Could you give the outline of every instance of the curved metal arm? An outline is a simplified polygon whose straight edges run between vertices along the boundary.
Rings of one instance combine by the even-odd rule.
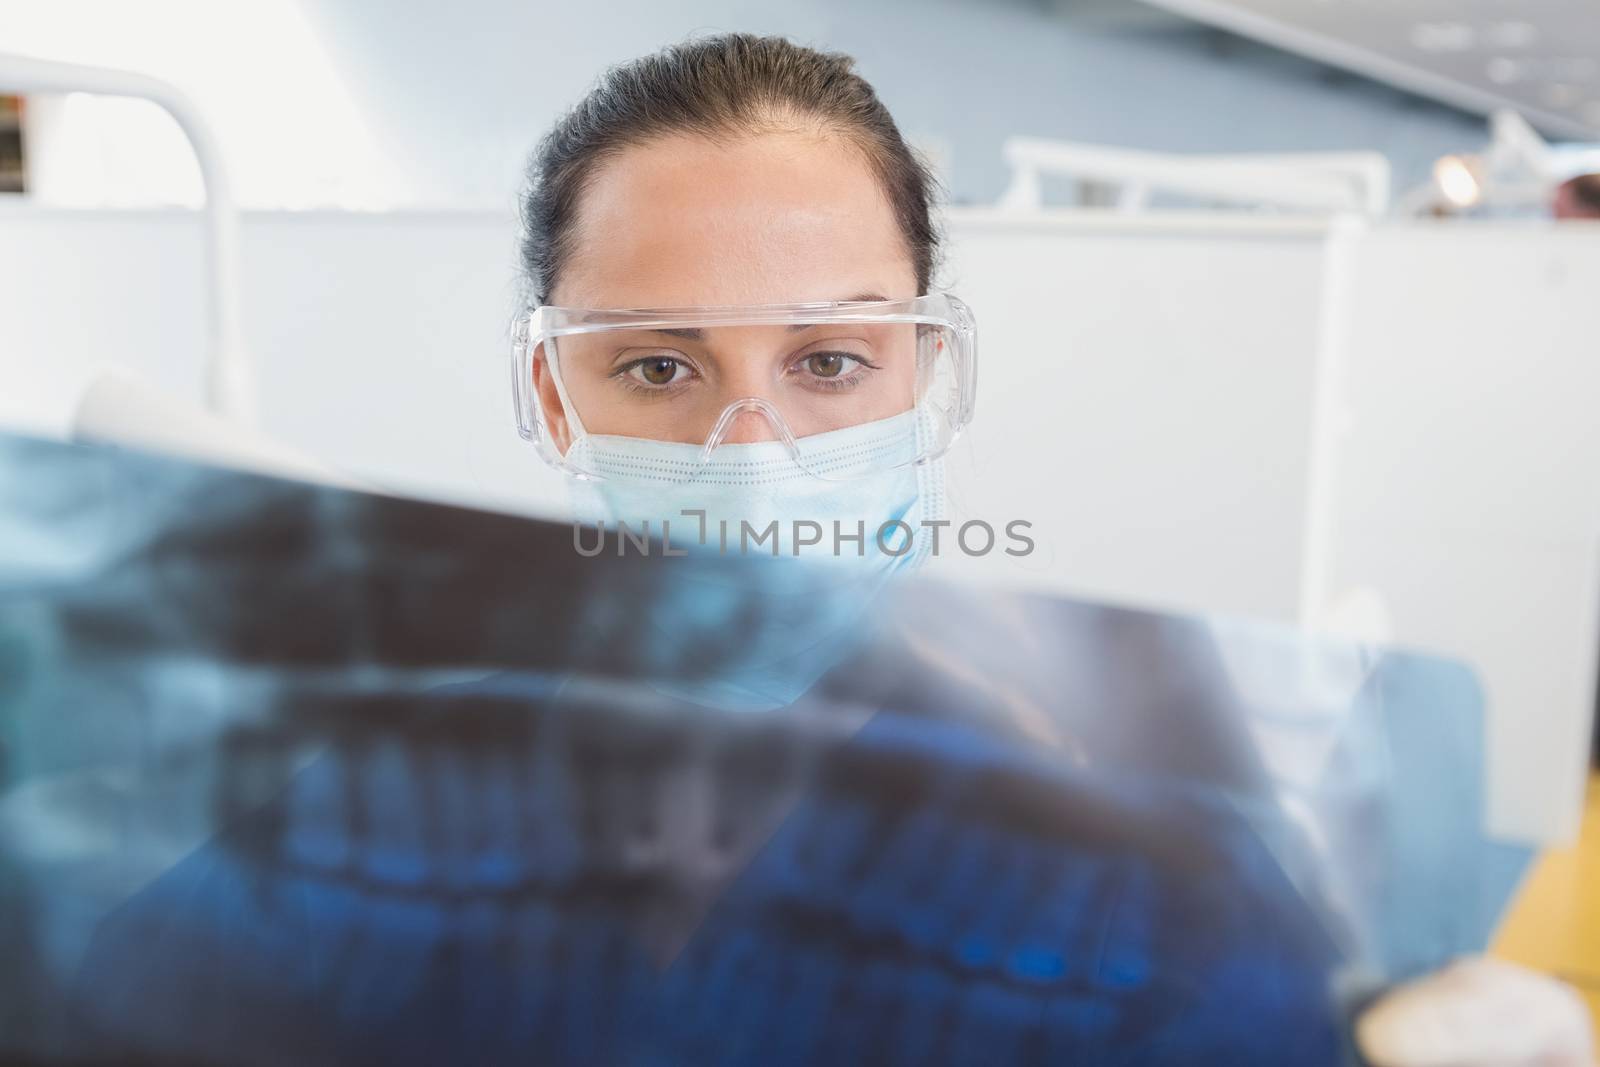
[[[211,410],[238,423],[254,422],[254,380],[240,325],[237,260],[237,221],[225,167],[214,138],[194,103],[176,88],[160,80],[135,73],[0,53],[0,86],[18,92],[85,93],[141,98],[155,103],[174,117],[196,154],[206,195],[207,315],[207,397]]]

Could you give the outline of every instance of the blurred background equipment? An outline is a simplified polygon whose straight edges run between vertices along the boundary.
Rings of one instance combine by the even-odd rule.
[[[0,94],[0,193],[23,193],[26,187],[23,123],[23,101],[20,96]]]
[[[1577,144],[1551,145],[1521,115],[1507,108],[1490,114],[1488,144],[1474,153],[1445,155],[1435,163],[1431,181],[1409,191],[1401,201],[1402,214],[1440,216],[1585,218],[1587,177],[1600,171],[1600,145]]]
[[[149,76],[125,71],[44,60],[0,52],[0,87],[50,94],[68,93],[68,99],[83,93],[142,100],[160,107],[178,123],[199,165],[205,189],[207,363],[205,377],[208,404],[214,412],[246,427],[255,422],[252,375],[239,321],[239,299],[237,271],[237,223],[225,163],[209,127],[191,100],[177,88]],[[101,349],[100,359],[113,361],[129,353],[113,345]]]

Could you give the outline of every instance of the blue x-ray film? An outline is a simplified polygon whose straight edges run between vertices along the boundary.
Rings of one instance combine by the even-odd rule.
[[[1350,1006],[1376,989],[1483,946],[1527,856],[1483,836],[1482,694],[1466,668],[1425,656],[1331,644],[1282,629],[912,583],[853,605],[831,577],[763,561],[577,554],[567,526],[248,476],[108,449],[0,437],[0,1060],[47,1063],[837,1063],[1332,1064],[1347,1062]],[[696,696],[742,691],[765,670],[810,684],[791,707],[755,711]]]

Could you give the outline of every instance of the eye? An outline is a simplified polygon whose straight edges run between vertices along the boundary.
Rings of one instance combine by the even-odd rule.
[[[806,369],[812,376],[823,379],[836,379],[846,376],[853,368],[863,365],[861,360],[841,352],[822,352],[806,356],[803,362]]]
[[[624,368],[624,373],[638,383],[655,388],[668,386],[689,376],[690,370],[681,360],[665,355],[658,355],[635,361]]]

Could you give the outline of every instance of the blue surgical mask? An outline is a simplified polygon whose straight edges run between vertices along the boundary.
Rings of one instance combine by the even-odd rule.
[[[928,554],[932,531],[922,523],[943,520],[945,508],[942,460],[911,464],[921,434],[918,411],[796,440],[797,457],[780,441],[722,445],[703,459],[701,446],[609,435],[587,435],[573,445],[585,465],[604,477],[571,482],[574,516],[584,522],[627,523],[630,530],[670,540],[672,547],[714,551],[724,555],[800,556],[820,563],[852,566],[857,574],[900,570],[920,563]],[[817,533],[808,523],[820,528],[820,543],[804,543]],[[758,537],[775,524],[775,538]]]
[[[700,446],[606,435],[585,436],[573,445],[604,479],[573,482],[574,517],[615,529],[618,522],[662,540],[662,547],[690,554],[666,598],[643,609],[658,613],[664,648],[705,641],[727,650],[713,671],[688,683],[660,686],[675,695],[719,707],[766,709],[789,704],[848,654],[873,601],[888,581],[917,567],[929,554],[933,531],[923,524],[943,520],[945,506],[942,460],[910,465],[920,431],[917,411],[797,441],[798,459],[781,441],[721,445],[706,459]]]

